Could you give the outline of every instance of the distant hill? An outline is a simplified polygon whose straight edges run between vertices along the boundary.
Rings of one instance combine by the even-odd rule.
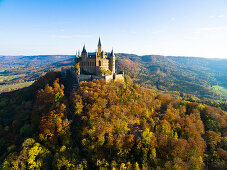
[[[42,66],[41,67],[49,65],[57,62],[66,60],[75,57],[71,55],[39,55],[37,56],[0,56],[0,72],[7,70],[8,71],[12,71],[20,69],[21,71],[22,69],[26,70],[30,68],[38,67]]]
[[[217,85],[227,89],[227,59],[210,59],[191,57],[160,56],[158,55],[148,55],[142,56],[123,54],[119,54],[118,57],[117,64],[118,70],[124,70],[126,74],[128,74],[134,78],[136,82],[141,84],[146,87],[153,86],[157,87],[157,89],[164,91],[178,91],[182,93],[188,93],[196,96],[200,98],[220,99],[225,99],[227,96],[223,95],[217,95],[215,91],[210,87]]]
[[[70,55],[42,55],[38,56],[0,56],[0,85],[7,85],[11,84],[20,83],[37,80],[40,76],[45,74],[45,73],[50,71],[60,69],[62,66],[66,66],[74,64],[73,63],[74,56]]]
[[[148,55],[140,56],[133,54],[117,53],[116,66],[118,71],[125,71],[125,73],[131,76],[135,82],[140,84],[145,87],[152,88],[165,92],[177,92],[179,95],[190,94],[199,98],[221,100],[225,101],[227,97],[226,93],[222,93],[224,89],[227,89],[227,59],[210,59],[194,57],[180,57],[172,56]],[[49,71],[57,70],[64,66],[72,66],[74,61],[74,55],[42,55],[40,56],[0,56],[0,63],[1,67],[0,72],[0,85],[6,85],[14,83],[18,83],[37,80],[42,75]],[[218,86],[219,88],[212,88],[212,86]],[[225,88],[221,90],[221,92],[220,88]]]

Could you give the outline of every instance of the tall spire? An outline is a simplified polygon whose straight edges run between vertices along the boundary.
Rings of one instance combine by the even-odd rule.
[[[114,52],[112,47],[112,51],[111,51],[109,59],[111,60],[109,60],[110,64],[109,62],[109,68],[113,75],[115,72],[115,57]]]
[[[114,52],[112,47],[112,50],[110,54],[110,56],[114,56]]]
[[[102,54],[101,53],[101,41],[99,36],[98,47],[98,55]]]
[[[82,52],[83,53],[87,52],[85,46],[85,44],[84,44]]]
[[[101,41],[99,36],[98,46],[99,44],[101,47]]]

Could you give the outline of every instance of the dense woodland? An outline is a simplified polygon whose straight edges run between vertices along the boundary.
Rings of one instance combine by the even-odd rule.
[[[135,83],[126,75],[124,84],[111,82],[107,85],[104,80],[96,80],[88,82],[81,82],[77,90],[68,93],[60,76],[60,72],[49,72],[38,80],[32,86],[19,90],[7,93],[0,94],[0,169],[194,169],[227,169],[227,113],[220,109],[199,103],[175,99],[166,94],[154,92]]]
[[[192,95],[186,98],[185,97],[181,98],[198,102],[195,98],[210,101],[220,102],[227,105],[227,61],[226,59],[209,59],[194,57],[180,57],[170,56],[150,55],[140,56],[132,54],[125,54],[121,53],[116,55],[116,71],[123,71],[132,78],[135,82],[144,87],[175,95],[178,92]],[[59,70],[62,67],[68,67],[73,66],[75,56],[66,55],[50,56],[45,55],[41,56],[0,56],[0,93],[3,92],[14,90],[21,86],[23,87],[30,85],[32,81],[37,80],[40,76],[45,74],[46,72]]]
[[[130,75],[134,80],[137,83],[145,87],[150,88],[154,87],[161,91],[166,92],[178,92],[190,94],[198,98],[205,100],[212,100],[227,101],[227,71],[226,69],[227,65],[227,59],[220,60],[191,57],[182,57],[164,56],[152,55],[140,56],[129,54],[119,54],[117,61],[117,70],[124,70],[126,74]],[[211,88],[216,85],[223,87],[226,90],[220,91],[216,88]]]

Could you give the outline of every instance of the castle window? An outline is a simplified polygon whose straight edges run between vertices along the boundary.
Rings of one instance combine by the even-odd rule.
[[[99,66],[101,66],[101,61],[99,61]]]

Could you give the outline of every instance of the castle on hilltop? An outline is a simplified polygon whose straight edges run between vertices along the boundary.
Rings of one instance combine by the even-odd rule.
[[[110,81],[119,82],[124,82],[124,72],[120,71],[121,72],[116,73],[115,66],[115,55],[113,51],[113,50],[109,53],[105,53],[102,49],[101,41],[99,37],[98,46],[98,48],[97,52],[89,53],[86,51],[85,44],[81,53],[82,54],[77,54],[75,58],[75,65],[74,67],[66,68],[62,67],[61,70],[61,74],[62,78],[66,78],[68,74],[69,75],[72,75],[77,81],[78,84],[81,81],[90,81],[96,79],[103,79],[107,82],[112,82]]]
[[[90,74],[100,75],[100,72],[103,72],[106,76],[106,74],[111,75],[115,74],[115,56],[113,51],[112,49],[111,53],[105,53],[102,49],[101,41],[99,37],[98,45],[98,49],[97,52],[89,53],[86,50],[85,46],[84,44],[83,49],[80,56],[77,56],[75,59],[75,63],[79,63],[81,73],[85,73]]]

